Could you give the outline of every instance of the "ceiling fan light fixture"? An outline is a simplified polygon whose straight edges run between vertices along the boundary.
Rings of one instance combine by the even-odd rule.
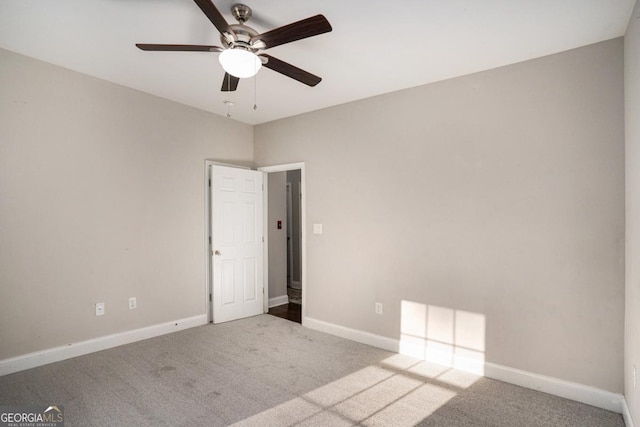
[[[221,92],[232,92],[236,90],[240,79],[255,76],[263,65],[273,71],[311,87],[315,86],[323,79],[293,65],[261,52],[263,50],[326,33],[332,31],[332,27],[325,17],[320,14],[260,33],[245,24],[252,14],[251,8],[242,4],[233,4],[231,11],[238,24],[229,25],[212,0],[194,0],[199,7],[220,34],[222,46],[182,44],[135,44],[138,48],[144,51],[155,51],[212,52],[220,52],[219,60],[225,72],[221,88]]]
[[[248,78],[254,76],[262,66],[262,63],[259,57],[254,53],[248,50],[235,48],[223,50],[219,56],[219,60],[224,70],[231,75],[240,78]]]

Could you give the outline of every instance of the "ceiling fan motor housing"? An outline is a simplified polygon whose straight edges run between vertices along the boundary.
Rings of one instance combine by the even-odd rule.
[[[264,43],[260,40],[254,40],[252,43],[251,39],[259,34],[257,31],[245,24],[252,15],[252,11],[250,7],[243,4],[234,4],[231,9],[232,14],[239,24],[233,24],[229,26],[235,34],[222,33],[220,37],[221,42],[225,48],[238,48],[248,50],[254,53],[266,47]]]
[[[251,43],[251,38],[259,34],[257,31],[243,24],[234,24],[230,26],[236,35],[221,34],[220,38],[221,42],[225,48],[234,48],[239,47],[254,51],[260,48]]]

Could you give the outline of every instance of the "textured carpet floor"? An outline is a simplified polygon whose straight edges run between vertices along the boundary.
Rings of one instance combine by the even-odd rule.
[[[220,426],[227,425],[268,426],[314,425],[319,426],[364,425],[396,426],[411,425],[444,426],[625,426],[619,414],[523,388],[441,367],[307,329],[298,324],[267,315],[256,317],[214,326],[207,325],[5,376],[0,378],[0,405],[64,405],[66,426]]]

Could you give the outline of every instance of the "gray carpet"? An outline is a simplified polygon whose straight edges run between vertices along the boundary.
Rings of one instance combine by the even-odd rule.
[[[307,329],[296,323],[268,315],[213,326],[207,325],[5,376],[0,378],[0,405],[64,405],[66,426],[220,426],[233,424],[251,426],[289,426],[294,425],[327,426],[355,425],[388,426],[418,425],[433,426],[625,426],[619,414],[523,388],[441,367]]]

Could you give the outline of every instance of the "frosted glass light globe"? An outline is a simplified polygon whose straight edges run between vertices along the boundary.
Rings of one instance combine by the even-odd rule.
[[[240,78],[248,78],[254,76],[262,66],[262,63],[259,57],[250,51],[242,49],[227,49],[219,54],[219,60],[224,70],[231,75]]]

